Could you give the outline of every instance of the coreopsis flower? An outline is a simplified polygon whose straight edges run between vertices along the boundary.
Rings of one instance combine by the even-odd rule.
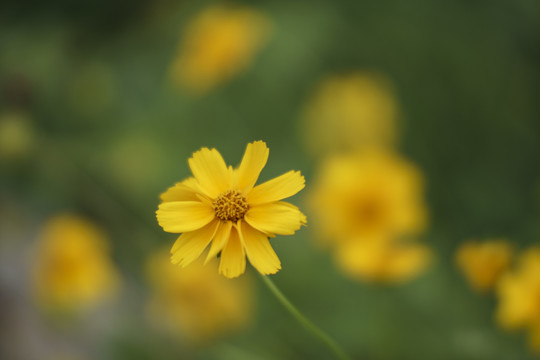
[[[247,326],[252,317],[253,303],[252,299],[253,295],[250,278],[244,277],[230,281],[217,273],[218,261],[213,258],[204,266],[201,260],[196,261],[189,267],[182,269],[172,264],[167,250],[151,254],[147,262],[147,274],[152,290],[152,295],[147,310],[150,320],[162,329],[167,330],[175,335],[180,335],[192,342],[200,342],[213,339],[241,329]]]
[[[423,181],[420,171],[412,164],[394,153],[371,149],[357,153],[330,157],[322,165],[315,182],[315,186],[310,195],[312,208],[322,232],[322,236],[334,240],[356,237],[369,239],[417,234],[425,228],[427,215],[423,197]]]
[[[37,302],[44,307],[54,309],[76,310],[97,304],[111,297],[117,291],[119,284],[119,275],[110,257],[108,244],[105,236],[99,228],[88,220],[72,214],[64,214],[55,216],[46,222],[36,247],[36,257],[33,262],[33,286]]]
[[[302,118],[303,122],[302,135],[309,151],[315,155],[323,155],[329,152],[358,150],[367,146],[387,147],[395,142],[397,135],[398,104],[395,98],[392,86],[388,79],[379,74],[364,72],[356,72],[351,74],[333,75],[323,80],[317,87],[305,106]]]
[[[540,351],[540,308],[539,304],[540,294],[540,246],[534,246],[523,253],[519,259],[516,269],[511,270],[503,275],[500,280],[497,287],[497,293],[499,301],[496,316],[499,324],[504,328],[511,330],[521,328],[529,329],[529,340],[531,347],[537,351]]]
[[[265,15],[253,9],[245,7],[226,7],[215,5],[206,9],[189,24],[181,41],[179,54],[172,66],[172,77],[179,85],[193,93],[200,94],[207,92],[217,85],[231,78],[250,65],[256,53],[267,40],[271,27],[271,23]]]
[[[503,272],[507,270],[512,259],[513,251],[512,246],[505,240],[499,239],[481,242],[475,241],[469,241],[461,245],[456,253],[456,263],[472,287],[478,291],[486,291],[492,289],[496,284]]]
[[[364,279],[395,281],[411,278],[428,264],[431,254],[426,247],[410,244],[411,237],[418,235],[426,226],[426,211],[422,195],[423,183],[421,174],[415,166],[393,153],[371,149],[356,153],[331,157],[324,162],[316,179],[314,188],[310,195],[310,205],[319,227],[318,232],[325,241],[327,245],[335,249],[335,258],[340,268],[348,274]]]
[[[335,257],[340,268],[352,278],[360,279],[367,282],[400,283],[405,282],[415,277],[423,271],[429,264],[433,257],[432,251],[427,246],[412,242],[408,243],[401,243],[384,239],[361,239],[357,240],[354,239],[337,247],[335,253]]]
[[[230,279],[236,277],[245,272],[246,255],[252,265],[262,274],[273,274],[280,270],[281,263],[271,246],[268,238],[277,235],[291,235],[306,223],[306,218],[297,207],[282,200],[299,192],[305,185],[304,177],[297,171],[290,171],[276,178],[255,186],[260,173],[267,161],[269,150],[264,142],[257,141],[247,145],[243,158],[238,168],[227,167],[219,152],[215,149],[204,148],[194,153],[188,162],[193,176],[173,186],[160,196],[162,201],[156,213],[159,224],[166,232],[182,233],[171,250],[173,263],[183,266],[187,266],[201,255],[211,243],[206,259],[210,259],[221,253],[219,272]]]

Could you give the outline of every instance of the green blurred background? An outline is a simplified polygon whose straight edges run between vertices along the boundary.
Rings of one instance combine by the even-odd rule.
[[[284,312],[267,290],[257,283],[257,304],[252,327],[228,337],[194,348],[150,328],[142,315],[147,291],[142,267],[149,251],[172,244],[175,236],[161,231],[154,217],[160,192],[190,174],[186,159],[201,146],[217,147],[228,163],[237,164],[248,141],[263,139],[270,147],[270,159],[262,175],[263,181],[294,168],[306,175],[308,190],[317,164],[302,146],[301,111],[315,85],[326,75],[359,70],[380,71],[393,81],[401,110],[400,151],[424,171],[431,228],[422,238],[437,253],[437,260],[423,275],[405,285],[391,286],[358,283],[340,275],[327,255],[313,246],[311,224],[293,237],[279,237],[272,242],[284,266],[274,280],[306,315],[336,338],[355,359],[534,359],[522,334],[509,334],[498,328],[493,319],[495,299],[472,291],[453,265],[454,250],[466,237],[507,237],[520,248],[539,242],[540,236],[540,5],[537,0],[501,1],[258,1],[242,3],[265,13],[274,24],[272,34],[246,70],[202,96],[192,96],[173,87],[168,73],[187,21],[212,2],[144,1],[44,2],[7,1],[0,5],[0,119],[17,117],[18,131],[0,137],[6,143],[17,135],[21,150],[3,152],[0,161],[0,357],[7,359],[328,359],[332,356]],[[119,303],[91,320],[70,327],[51,325],[32,309],[26,288],[28,271],[27,250],[37,236],[41,222],[53,214],[68,211],[82,214],[99,224],[111,237],[113,257],[125,281]],[[291,201],[303,207],[301,194]]]

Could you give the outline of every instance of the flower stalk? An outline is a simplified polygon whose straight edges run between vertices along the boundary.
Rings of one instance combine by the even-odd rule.
[[[262,280],[268,288],[277,299],[294,318],[309,332],[320,340],[333,352],[337,359],[344,360],[352,360],[337,343],[326,333],[315,325],[309,320],[293,305],[268,276],[261,275]]]

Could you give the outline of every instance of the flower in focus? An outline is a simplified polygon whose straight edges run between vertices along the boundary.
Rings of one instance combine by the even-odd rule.
[[[177,83],[194,93],[203,93],[234,76],[247,67],[252,61],[256,52],[266,42],[271,26],[270,21],[263,14],[248,8],[232,8],[220,6],[211,6],[196,17],[187,28],[180,46],[179,54],[172,66],[172,76]]]
[[[506,240],[492,240],[483,242],[470,241],[461,245],[457,251],[456,256],[456,263],[472,287],[478,291],[486,291],[494,287],[502,274],[509,267],[512,257],[513,251],[511,246]]]
[[[319,155],[336,150],[350,151],[369,146],[387,147],[396,141],[396,122],[398,111],[398,105],[393,93],[392,86],[386,78],[378,74],[357,72],[352,74],[330,77],[321,82],[308,102],[304,110],[302,131],[308,150],[315,155]]]
[[[244,277],[231,281],[219,275],[217,271],[218,264],[216,260],[212,258],[205,267],[201,260],[197,261],[187,268],[181,269],[171,263],[169,258],[168,251],[154,253],[147,261],[147,274],[153,291],[153,295],[148,306],[149,317],[158,325],[174,334],[181,334],[190,340],[197,342],[214,338],[232,331],[241,329],[247,325],[251,319],[253,305],[250,278]]]
[[[211,242],[206,262],[221,252],[219,272],[230,279],[245,273],[245,256],[261,274],[273,274],[280,270],[281,264],[270,244],[268,238],[277,235],[291,235],[306,223],[306,218],[297,207],[281,200],[299,192],[305,185],[304,177],[297,171],[290,171],[278,177],[256,186],[255,185],[261,171],[267,162],[269,150],[264,142],[257,141],[247,145],[243,158],[238,168],[227,167],[219,152],[215,149],[204,148],[194,153],[188,162],[193,176],[173,186],[160,196],[162,201],[156,213],[159,224],[166,232],[182,233],[172,248],[172,262],[185,267],[199,257]]]
[[[517,268],[504,274],[499,281],[497,288],[497,293],[499,300],[496,316],[499,324],[504,328],[511,330],[521,328],[525,328],[529,329],[529,341],[532,348],[540,352],[540,308],[539,304],[540,294],[540,247],[536,246],[524,252],[518,261]]]
[[[33,271],[33,282],[34,290],[38,303],[46,308],[73,310],[94,305],[112,296],[119,286],[119,276],[110,258],[108,245],[104,234],[92,223],[87,220],[72,214],[63,214],[54,217],[46,222],[37,245]]]
[[[422,270],[429,261],[431,254],[427,248],[407,241],[410,236],[417,235],[425,228],[427,215],[422,195],[423,183],[419,169],[394,153],[371,149],[354,154],[334,156],[326,160],[321,167],[314,189],[310,196],[311,207],[319,225],[319,232],[328,245],[335,248],[335,258],[339,265],[346,273],[362,279],[370,278],[375,280],[400,281],[411,278]]]

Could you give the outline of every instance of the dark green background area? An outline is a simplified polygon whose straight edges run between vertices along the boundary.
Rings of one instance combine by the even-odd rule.
[[[92,351],[107,359],[329,359],[331,355],[290,318],[261,283],[258,287],[258,310],[252,327],[243,333],[195,350],[148,328],[141,312],[147,295],[142,266],[149,252],[173,242],[174,236],[161,231],[154,217],[159,193],[190,174],[186,159],[201,146],[217,147],[229,164],[237,164],[248,141],[263,139],[270,146],[270,159],[260,179],[268,179],[291,169],[303,171],[309,188],[318,163],[303,149],[299,116],[314,87],[326,75],[362,70],[383,72],[394,82],[401,109],[400,151],[423,170],[427,183],[426,196],[430,214],[430,229],[421,239],[434,248],[438,258],[428,272],[400,287],[363,284],[344,278],[335,268],[328,254],[314,247],[315,223],[291,237],[279,237],[272,241],[284,267],[274,280],[305,314],[335,337],[355,359],[532,359],[523,334],[508,334],[494,325],[495,298],[472,292],[453,265],[454,250],[465,238],[508,237],[520,250],[540,241],[540,3],[536,0],[492,1],[258,1],[245,3],[266,12],[275,24],[272,36],[246,71],[202,97],[193,97],[174,88],[167,74],[185,24],[209,2],[145,1],[42,2],[27,0],[0,4],[0,115],[15,111],[28,115],[34,136],[34,149],[24,158],[0,160],[0,227],[16,218],[27,236],[20,240],[26,247],[37,224],[59,211],[74,211],[90,217],[110,232],[116,262],[129,282],[114,330]],[[303,208],[303,193],[291,200]],[[14,242],[3,235],[2,242]]]

